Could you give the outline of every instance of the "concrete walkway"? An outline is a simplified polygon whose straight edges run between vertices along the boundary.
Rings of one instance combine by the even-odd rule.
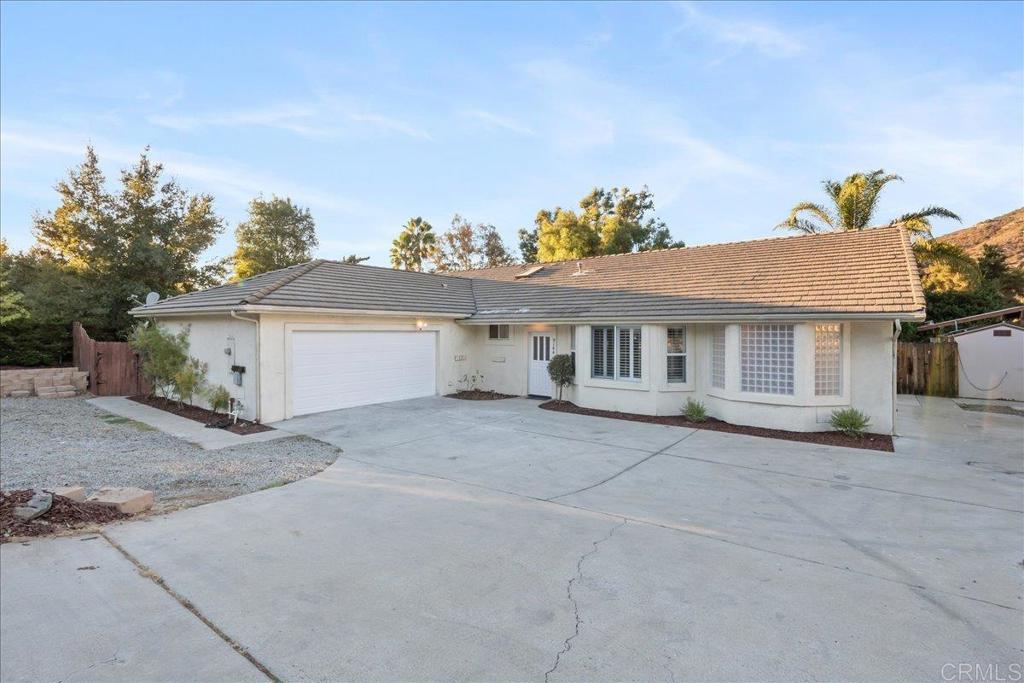
[[[206,450],[213,450],[262,442],[290,436],[292,434],[274,430],[247,435],[238,435],[223,429],[208,428],[200,422],[186,418],[122,397],[96,397],[86,401],[105,411],[143,423],[163,432],[194,444]]]
[[[106,536],[195,609],[178,612],[227,637],[281,680],[537,680],[942,680],[946,664],[971,663],[1006,675],[1021,662],[1024,634],[1021,541],[1024,536],[1024,418],[962,410],[947,400],[900,402],[901,437],[895,455],[542,411],[531,401],[466,402],[438,397],[298,418],[277,426],[341,445],[345,452],[329,470],[301,482],[159,517],[107,527]],[[84,608],[54,630],[47,620],[8,619],[8,612],[55,613],[65,601],[88,606],[78,562],[103,565],[106,557],[78,559],[73,538],[2,547],[1,678],[5,681],[59,678],[117,652],[123,635],[89,619]],[[200,646],[193,653],[133,649],[116,670],[121,679],[178,679],[189,665],[192,680],[234,680]],[[129,610],[138,577],[123,577],[104,584],[110,609]],[[160,610],[166,623],[146,623],[154,639],[180,637],[169,612]],[[62,663],[44,662],[36,644],[55,636]],[[16,592],[35,597],[32,602],[6,600]],[[241,672],[251,663],[236,654]]]

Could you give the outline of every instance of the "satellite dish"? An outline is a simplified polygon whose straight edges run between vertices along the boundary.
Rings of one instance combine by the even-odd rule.
[[[151,291],[146,295],[145,302],[146,305],[153,305],[159,300],[160,296],[157,292]]]

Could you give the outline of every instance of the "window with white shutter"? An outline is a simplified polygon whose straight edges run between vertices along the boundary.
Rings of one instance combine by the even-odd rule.
[[[687,350],[686,327],[669,327],[667,331],[667,347],[666,351],[667,373],[666,379],[668,383],[686,383],[686,362]]]
[[[596,378],[636,380],[641,379],[641,327],[592,327],[592,376]]]

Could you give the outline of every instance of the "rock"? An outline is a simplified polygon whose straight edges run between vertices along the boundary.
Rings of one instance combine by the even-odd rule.
[[[83,502],[86,498],[86,492],[84,488],[80,486],[66,486],[47,489],[50,493],[68,498],[76,502]]]
[[[131,487],[103,487],[93,495],[88,497],[86,501],[115,508],[120,512],[127,514],[135,514],[146,510],[153,506],[154,496],[152,491]]]
[[[36,490],[31,498],[25,505],[14,508],[13,514],[23,521],[29,521],[38,517],[46,513],[51,508],[53,500],[53,495],[47,492]]]

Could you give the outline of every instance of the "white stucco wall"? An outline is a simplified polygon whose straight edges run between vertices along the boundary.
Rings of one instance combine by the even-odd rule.
[[[174,333],[185,327],[189,327],[189,354],[208,365],[207,383],[214,386],[222,385],[228,389],[232,397],[243,402],[245,409],[242,416],[248,419],[255,418],[256,390],[255,325],[223,315],[193,316],[186,318],[159,318],[159,324]],[[230,369],[232,365],[244,366],[247,370],[242,376],[242,386],[236,386]],[[205,398],[198,396],[193,400],[199,405],[207,405]],[[231,355],[225,354],[225,347],[232,350]]]
[[[1024,331],[1009,325],[1000,325],[959,334],[954,337],[959,351],[959,396],[971,398],[1002,399],[1024,401]],[[1004,331],[996,337],[995,330]]]

